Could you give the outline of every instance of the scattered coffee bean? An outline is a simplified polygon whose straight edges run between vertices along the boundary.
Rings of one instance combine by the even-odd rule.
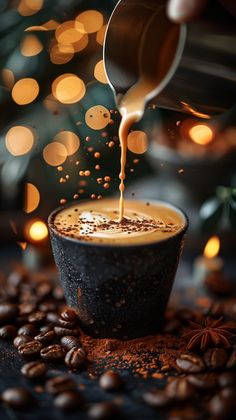
[[[60,341],[61,341],[61,345],[67,350],[69,350],[73,348],[74,347],[81,347],[81,343],[79,339],[77,337],[71,336],[66,336],[62,337]]]
[[[10,321],[15,319],[19,312],[18,306],[12,303],[1,303],[0,306],[0,324],[2,324]]]
[[[232,413],[235,412],[235,398],[225,398],[220,394],[216,394],[210,401],[208,407],[209,410],[212,415],[216,417],[213,417],[219,419],[217,418],[224,419],[222,418],[231,419],[232,417]]]
[[[52,284],[48,281],[41,281],[37,287],[36,292],[37,296],[41,297],[39,298],[44,298],[50,295],[52,291]]]
[[[185,379],[187,378],[178,378],[169,383],[166,388],[166,393],[169,398],[174,400],[177,401],[183,401],[187,400],[191,398],[195,395],[195,391],[193,386]]]
[[[89,409],[88,412],[88,417],[94,420],[103,420],[112,419],[116,418],[119,414],[119,411],[117,406],[111,402],[105,402],[93,404]]]
[[[34,337],[34,339],[44,344],[48,344],[52,342],[55,338],[56,336],[54,331],[52,330],[48,330],[43,332],[42,332]]]
[[[33,337],[36,335],[38,330],[37,329],[35,326],[36,325],[30,324],[26,324],[21,327],[20,327],[18,331],[18,335],[27,335]]]
[[[150,390],[152,391],[145,392],[143,395],[143,399],[146,403],[152,407],[157,408],[167,407],[171,402],[171,399],[164,390]]]
[[[46,347],[41,350],[40,353],[41,357],[46,361],[56,362],[60,361],[64,359],[66,353],[64,348],[62,346],[58,344],[54,344]]]
[[[225,372],[221,374],[218,379],[218,384],[219,382],[220,387],[224,388],[227,387],[236,387],[236,374],[232,372]]]
[[[235,289],[234,283],[228,279],[224,277],[223,277],[221,273],[210,273],[205,279],[205,285],[208,289],[209,291],[218,296],[224,296],[231,295],[234,293]]]
[[[205,370],[205,366],[204,362],[201,357],[191,353],[187,353],[185,354],[181,354],[179,358],[176,361],[177,366],[184,372],[189,373],[199,373]]]
[[[28,342],[32,341],[32,337],[24,335],[20,335],[16,337],[15,338],[13,342],[14,346],[18,349],[18,347],[22,344],[24,344]]]
[[[49,312],[46,314],[46,318],[47,322],[49,322],[54,325],[57,325],[58,323],[58,314],[54,312]]]
[[[73,379],[68,376],[62,375],[64,376],[59,376],[51,378],[46,382],[45,386],[45,390],[50,394],[55,395],[65,392],[73,390],[75,390],[77,386],[76,382]]]
[[[118,372],[111,370],[109,370],[101,375],[99,379],[99,384],[101,387],[102,388],[107,391],[111,391],[119,389],[123,386],[123,381]]]
[[[45,301],[47,302],[43,301],[45,302],[41,302],[39,306],[39,310],[43,312],[52,312],[56,311],[57,307],[56,303],[52,301]]]
[[[233,351],[230,356],[226,365],[227,368],[229,369],[236,368],[236,350],[233,350]]]
[[[77,329],[71,329],[65,328],[61,326],[55,326],[54,329],[55,334],[60,337],[65,336],[72,335],[78,337],[80,336],[80,331],[77,327]]]
[[[196,407],[189,406],[185,406],[182,408],[175,408],[170,411],[169,410],[168,417],[167,415],[168,420],[203,420],[203,418],[202,413],[198,411]]]
[[[23,365],[21,369],[21,373],[29,379],[36,379],[44,377],[47,372],[48,368],[46,364],[44,362],[38,361],[33,361]]]
[[[217,377],[215,373],[206,373],[204,374],[188,375],[186,379],[191,385],[200,390],[204,390],[203,391],[207,390],[211,390],[217,387]]]
[[[54,405],[58,408],[63,411],[73,411],[78,408],[80,408],[83,404],[84,400],[81,393],[79,391],[73,390],[69,390],[71,391],[66,391],[61,393],[54,398]]]
[[[0,338],[7,340],[10,340],[17,336],[17,330],[15,326],[13,325],[6,325],[0,328]]]
[[[86,357],[86,353],[84,349],[82,348],[73,347],[73,348],[68,351],[65,357],[65,363],[69,369],[74,370],[75,370],[79,369],[85,365]]]
[[[73,309],[69,308],[68,308],[64,310],[60,315],[61,318],[66,321],[71,322],[76,322],[78,318],[76,313]]]
[[[24,408],[29,406],[33,403],[34,399],[32,395],[27,389],[23,388],[11,388],[7,389],[3,392],[1,397],[3,402],[14,408],[19,409]]]
[[[40,352],[43,347],[43,345],[39,342],[35,340],[33,340],[19,345],[18,347],[18,351],[21,356],[28,358],[33,358],[39,355]]]
[[[19,305],[19,315],[29,315],[30,313],[35,311],[36,309],[36,304],[34,303],[23,303]]]
[[[67,321],[59,317],[58,322],[61,327],[67,329],[72,329],[76,326],[76,322],[72,321]]]
[[[32,313],[28,316],[28,321],[31,323],[38,325],[42,324],[46,317],[45,313],[41,311],[36,311]]]
[[[228,356],[226,351],[222,348],[210,348],[212,349],[208,349],[204,354],[203,358],[206,365],[206,366],[212,370],[216,370],[224,367],[228,359]]]

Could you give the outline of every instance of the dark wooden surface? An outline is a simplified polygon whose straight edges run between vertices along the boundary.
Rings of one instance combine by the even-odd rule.
[[[0,406],[0,420],[64,420],[68,418],[72,420],[82,419],[80,420],[89,419],[85,411],[78,410],[73,414],[63,414],[53,406],[53,399],[41,389],[35,384],[23,377],[20,372],[20,368],[24,364],[24,360],[19,356],[13,345],[0,339],[0,392],[9,387],[22,386],[27,388],[36,396],[37,404],[33,404],[32,408],[22,411],[14,410],[2,404]],[[122,392],[110,393],[103,391],[98,385],[97,380],[91,379],[86,371],[78,374],[73,374],[74,379],[76,380],[84,395],[88,405],[96,402],[108,400],[114,400],[120,404],[121,412],[121,419],[127,419],[142,420],[147,419],[151,420],[158,419],[160,420],[165,419],[165,412],[161,410],[156,411],[143,403],[141,397],[144,391],[156,387],[163,387],[165,383],[166,379],[155,379],[151,377],[146,379],[135,377],[127,370],[121,372],[126,384],[125,388]],[[192,263],[188,261],[182,260],[177,276],[175,284],[175,291],[172,295],[172,302],[180,284],[182,289],[182,287],[191,286],[191,271]],[[8,264],[8,253],[6,251],[0,253],[0,261],[1,267]],[[55,369],[55,365],[50,368],[50,376],[68,370],[61,366]],[[101,367],[101,372],[106,369],[105,365]]]

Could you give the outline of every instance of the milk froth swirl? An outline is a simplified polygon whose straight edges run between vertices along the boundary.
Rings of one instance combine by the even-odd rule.
[[[57,231],[64,236],[70,237],[75,239],[100,243],[115,243],[125,245],[155,242],[174,235],[184,227],[184,219],[182,213],[170,206],[161,202],[157,204],[153,202],[148,203],[140,201],[131,201],[127,200],[125,213],[121,223],[119,220],[119,213],[117,210],[117,200],[106,200],[99,202],[94,202],[71,206],[60,211],[56,216],[54,220],[54,225]]]

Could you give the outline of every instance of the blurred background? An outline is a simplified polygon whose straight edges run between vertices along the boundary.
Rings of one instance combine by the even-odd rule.
[[[36,248],[46,255],[50,254],[46,221],[51,210],[68,201],[87,199],[97,199],[118,193],[120,147],[117,135],[120,118],[104,71],[102,49],[107,22],[115,4],[115,0],[6,0],[0,0],[0,105],[1,109],[0,128],[0,239],[1,255],[9,254],[22,255],[28,265],[37,264],[39,257]],[[160,110],[154,105],[147,108],[143,120],[133,128],[140,131],[140,143],[143,147],[137,148],[130,137],[127,167],[127,197],[166,200],[182,208],[189,215],[190,227],[185,252],[192,258],[201,253],[209,238],[218,236],[222,255],[234,257],[236,245],[236,107],[223,115],[208,120],[167,110]]]

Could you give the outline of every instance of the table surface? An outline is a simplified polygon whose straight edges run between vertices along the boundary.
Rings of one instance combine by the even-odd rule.
[[[52,403],[52,399],[48,394],[37,388],[38,382],[36,386],[21,375],[20,369],[24,362],[17,352],[13,345],[0,339],[0,392],[9,387],[22,386],[28,388],[36,397],[38,403],[31,408],[23,411],[19,411],[0,405],[0,420],[8,419],[13,420],[64,420],[68,418],[72,420],[79,419],[87,419],[88,417],[85,411],[77,411],[73,414],[64,414],[55,408]],[[83,389],[83,393],[88,404],[101,401],[114,400],[121,403],[121,418],[138,420],[149,419],[165,419],[165,413],[160,410],[157,411],[144,404],[141,397],[144,391],[156,387],[162,387],[165,383],[166,379],[156,379],[152,377],[145,379],[139,377],[135,377],[130,371],[126,370],[121,372],[122,376],[124,377],[126,386],[124,392],[109,393],[102,390],[98,385],[97,380],[91,379],[87,371],[80,373],[72,374],[74,378],[78,383],[78,387]],[[172,294],[172,300],[179,291],[179,285],[186,290],[186,285],[191,285],[191,262],[182,260],[177,275],[174,290]],[[68,372],[67,369],[60,365],[57,371],[54,364],[50,370],[50,374]],[[0,262],[6,263],[6,254],[0,253]],[[101,366],[101,373],[104,367]]]

